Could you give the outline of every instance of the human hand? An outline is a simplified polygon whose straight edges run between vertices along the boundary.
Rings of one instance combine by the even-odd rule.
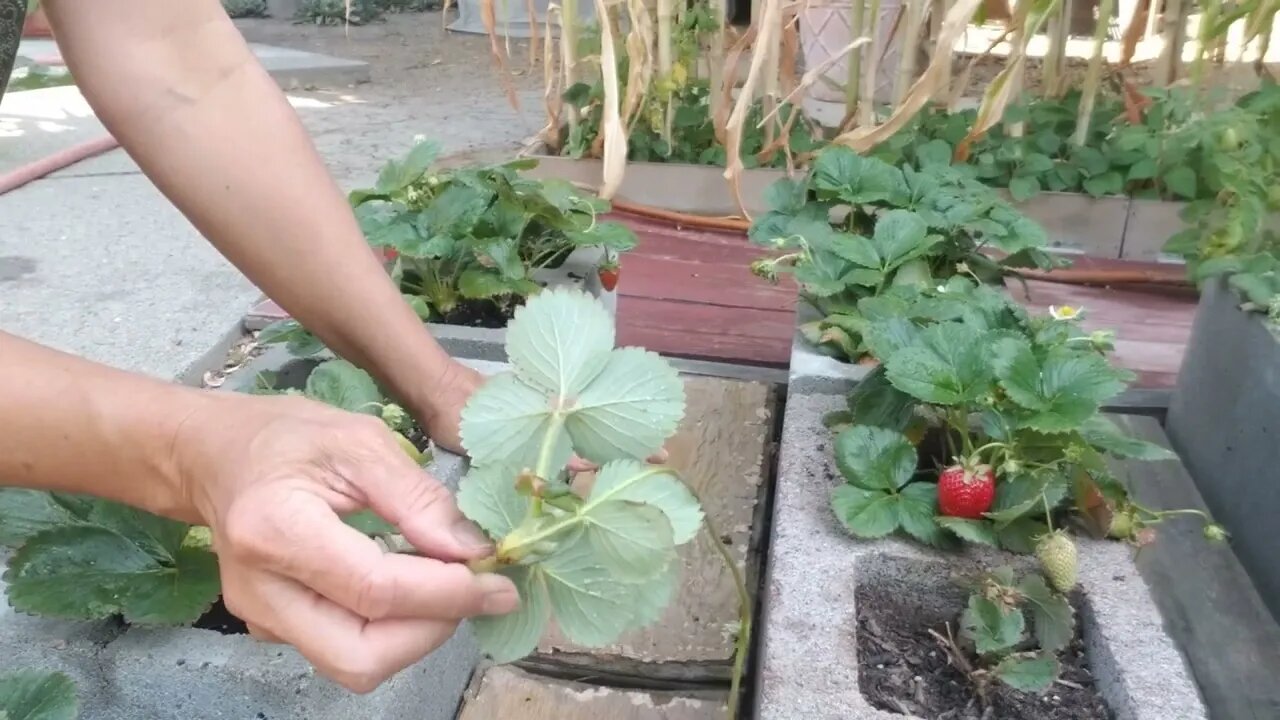
[[[427,394],[432,399],[413,414],[419,419],[428,436],[440,446],[457,454],[464,454],[459,430],[462,411],[470,397],[484,382],[484,376],[475,370],[453,359]],[[568,469],[574,473],[594,471],[598,466],[574,455],[569,462]],[[661,449],[647,460],[655,464],[665,463],[669,456],[665,449]]]
[[[518,604],[517,590],[508,579],[496,574],[474,574],[462,561],[486,556],[493,550],[479,530],[462,516],[446,488],[410,461],[381,421],[295,397],[236,396],[214,399],[184,422],[173,447],[191,509],[212,530],[227,608],[261,639],[291,643],[323,674],[355,692],[367,692],[444,643],[465,617],[512,612]],[[386,553],[371,539],[342,522],[340,516],[368,507],[398,528],[423,556]]]

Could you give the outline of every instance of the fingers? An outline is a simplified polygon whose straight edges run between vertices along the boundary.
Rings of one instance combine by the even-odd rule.
[[[367,619],[404,618],[459,619],[479,615],[505,614],[515,609],[520,601],[515,587],[507,578],[494,574],[476,574],[462,564],[406,554],[384,553],[374,541],[342,522],[323,499],[305,492],[292,495],[278,511],[283,519],[264,524],[279,535],[260,565],[297,581],[357,615]]]
[[[279,638],[291,644],[325,676],[358,693],[370,692],[387,679],[439,647],[455,632],[458,623],[449,620],[405,619],[366,620],[293,581],[266,573],[250,571],[246,574],[236,573],[237,581],[227,588],[238,600],[237,611],[262,618],[262,624],[252,626],[263,634]]]
[[[466,560],[484,557],[493,551],[492,544],[478,528],[461,514],[450,492],[437,480],[410,461],[403,452],[383,453],[384,461],[367,470],[368,476],[359,478],[358,483],[373,510],[398,528],[408,541],[424,554],[444,560]]]

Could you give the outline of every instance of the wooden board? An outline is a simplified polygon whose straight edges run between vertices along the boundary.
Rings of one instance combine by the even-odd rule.
[[[1199,518],[1172,518],[1157,527],[1157,540],[1137,554],[1135,561],[1164,618],[1167,630],[1186,655],[1211,717],[1250,720],[1274,719],[1280,716],[1280,625],[1271,615],[1242,565],[1229,547],[1212,546],[1203,538]],[[1180,461],[1153,462],[1117,461],[1112,464],[1118,476],[1125,480],[1136,501],[1154,510],[1185,509],[1208,510],[1195,484]],[[1113,417],[1126,433],[1168,448],[1170,443],[1158,423],[1150,417],[1120,416]]]
[[[688,692],[680,693],[616,689],[539,677],[508,666],[486,668],[478,673],[463,702],[458,720],[729,720],[725,704],[726,692]]]
[[[772,416],[775,393],[772,385],[707,377],[686,377],[687,413],[676,435],[667,443],[671,464],[694,490],[738,565],[751,575],[758,560],[751,551],[754,521],[765,474],[772,465]],[[578,646],[553,629],[542,641],[538,655],[525,664],[526,668],[575,667],[591,673],[619,677],[659,678],[671,681],[698,682],[727,679],[733,652],[732,624],[739,618],[739,599],[732,575],[704,532],[695,540],[682,548],[679,559],[683,566],[681,586],[661,619],[653,625],[627,634],[612,646],[596,649]]]
[[[1025,290],[1017,280],[1008,280],[1006,284],[1012,297],[1033,312],[1045,314],[1052,305],[1082,307],[1087,311],[1082,325],[1087,330],[1109,329],[1116,333],[1116,349],[1111,359],[1118,365],[1133,371],[1139,376],[1133,387],[1146,388],[1174,388],[1190,332],[1197,300],[1193,294],[1179,295],[1061,284],[1041,281],[1028,281]]]

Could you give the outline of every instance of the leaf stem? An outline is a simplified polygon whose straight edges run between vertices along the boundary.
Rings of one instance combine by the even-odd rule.
[[[1045,510],[1046,516],[1045,520],[1050,533],[1054,530],[1051,514],[1052,514],[1051,506],[1050,505],[1047,496],[1042,490],[1041,495],[1041,499]]]
[[[739,599],[739,628],[735,642],[734,658],[728,702],[728,716],[730,720],[737,720],[742,685],[752,629],[752,601],[742,572],[721,540],[709,515],[704,513],[704,521],[703,526],[709,540],[730,572],[735,584]]]

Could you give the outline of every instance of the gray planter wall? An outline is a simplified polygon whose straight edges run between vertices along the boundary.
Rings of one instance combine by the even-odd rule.
[[[830,451],[831,435],[821,422],[824,413],[844,407],[841,395],[789,395],[785,414],[763,609],[758,680],[758,720],[890,720],[903,717],[872,708],[859,691],[855,597],[860,586],[876,586],[926,602],[953,592],[949,573],[1009,564],[1027,566],[1028,559],[991,551],[944,557],[899,541],[855,541],[838,525],[828,502],[838,481]],[[1100,691],[1119,720],[1202,720],[1208,716],[1181,653],[1166,633],[1160,614],[1125,545],[1081,540],[1080,586],[1085,598],[1080,620],[1089,660]]]
[[[1274,616],[1280,617],[1280,536],[1274,529],[1280,514],[1280,335],[1257,315],[1239,310],[1240,299],[1222,280],[1204,287],[1166,423],[1166,430],[1189,469],[1213,514],[1233,536],[1232,544]]]

